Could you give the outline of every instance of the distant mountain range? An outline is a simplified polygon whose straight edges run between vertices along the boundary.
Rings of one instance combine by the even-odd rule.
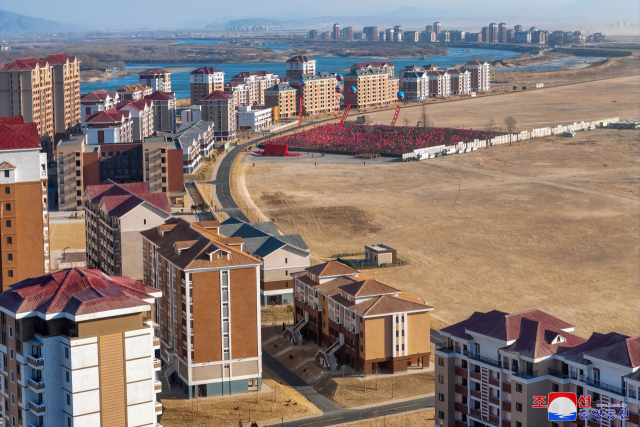
[[[63,24],[45,19],[37,18],[1,10],[0,11],[0,33],[23,33],[46,32],[68,30],[69,28]]]

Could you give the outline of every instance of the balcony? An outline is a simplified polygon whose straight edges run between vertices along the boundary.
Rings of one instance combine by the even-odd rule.
[[[509,401],[502,401],[502,410],[507,412],[511,412],[511,402]]]
[[[159,371],[161,368],[161,360],[159,359],[154,358],[153,361],[154,369],[155,371]]]
[[[502,385],[502,391],[507,393],[511,393],[511,384],[506,382],[503,382]]]
[[[481,381],[481,374],[478,372],[471,372],[470,377],[471,375],[471,378],[478,380],[476,381]]]
[[[567,379],[570,377],[569,374],[565,374],[561,371],[554,369],[550,368],[548,369],[549,375],[562,379]]]
[[[156,348],[160,348],[160,338],[154,336],[152,342],[153,340],[153,347]]]
[[[155,402],[155,411],[156,415],[162,414],[162,404],[159,402]]]
[[[441,353],[449,354],[454,353],[454,347],[452,346],[436,345],[436,351],[443,352]]]
[[[461,367],[456,365],[454,369],[455,375],[456,375],[463,377],[467,377],[468,373],[467,369]]]
[[[492,386],[500,388],[500,383],[499,379],[489,378],[489,384]]]
[[[503,419],[502,422],[502,426],[505,427],[511,427],[511,422],[512,421]]]
[[[587,377],[585,377],[586,383],[591,386],[609,392],[622,396],[626,396],[627,392],[625,389],[608,384],[597,380],[593,380]]]
[[[470,394],[471,396],[475,398],[480,400],[482,397],[481,393],[480,391],[472,390],[471,389]]]
[[[500,406],[500,402],[499,398],[493,396],[489,396],[489,403],[490,403],[496,406]]]
[[[510,371],[511,376],[516,376],[523,379],[530,379],[538,377],[538,373],[536,369],[535,371]]]
[[[44,403],[36,403],[30,400],[29,405],[29,410],[34,414],[38,416],[43,415],[46,413],[46,408]]]
[[[29,389],[30,389],[35,392],[41,392],[44,390],[45,386],[43,379],[29,379],[28,382]]]
[[[502,367],[502,363],[500,361],[482,356],[476,353],[470,352],[466,350],[463,352],[465,356],[469,357],[469,358],[494,367],[500,368]]]
[[[35,369],[41,369],[44,365],[44,358],[42,357],[38,357],[30,355],[27,356],[27,361],[29,366]]]
[[[154,381],[154,389],[157,393],[158,392],[162,391],[162,385],[161,381],[155,380]]]
[[[463,414],[467,414],[468,413],[468,409],[467,405],[461,402],[457,402],[457,400],[454,405],[455,406],[455,410]]]
[[[469,413],[469,415],[471,415],[479,419],[479,420],[483,419],[481,417],[481,411],[477,409],[470,408]]]

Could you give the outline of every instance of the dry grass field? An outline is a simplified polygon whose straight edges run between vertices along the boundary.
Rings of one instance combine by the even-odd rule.
[[[395,247],[412,261],[410,266],[366,271],[386,282],[421,297],[435,307],[434,318],[445,324],[465,319],[475,310],[498,309],[511,312],[538,307],[575,324],[580,335],[613,330],[628,334],[640,334],[637,314],[640,310],[640,300],[628,296],[638,294],[640,273],[638,257],[640,152],[636,130],[600,130],[578,133],[575,138],[551,137],[421,162],[374,162],[363,164],[318,163],[317,168],[293,159],[283,163],[262,162],[245,169],[248,188],[256,203],[286,233],[301,233],[317,260],[335,253],[361,250],[364,244],[385,243]],[[570,113],[572,102],[563,111],[550,110],[533,114],[538,105],[529,105],[530,122],[542,123]],[[609,117],[617,113],[594,105],[574,118]],[[625,94],[615,94],[619,100],[629,97]],[[629,109],[628,116],[638,111]]]
[[[434,409],[427,409],[411,412],[392,415],[385,415],[385,412],[379,412],[377,417],[373,419],[347,424],[350,427],[431,427],[435,426],[435,421],[434,417],[435,411]]]
[[[50,240],[50,249],[53,251],[58,250],[62,250],[67,247],[74,249],[86,249],[86,241],[85,226],[84,222],[76,222],[74,223],[62,224],[56,223],[50,224],[49,230]]]

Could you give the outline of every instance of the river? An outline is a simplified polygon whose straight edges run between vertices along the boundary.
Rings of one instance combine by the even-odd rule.
[[[213,63],[163,63],[159,62],[146,64],[127,64],[127,68],[138,69],[143,69],[155,67],[162,68],[179,68],[188,67],[189,70],[174,72],[171,75],[172,90],[180,100],[190,96],[190,82],[189,75],[192,70],[202,66],[211,66],[225,72],[225,82],[231,81],[232,77],[240,72],[269,71],[281,76],[285,76],[285,62],[279,62],[225,63],[219,64]],[[518,56],[518,52],[504,50],[488,49],[448,48],[449,55],[427,57],[423,60],[416,58],[390,59],[394,65],[396,74],[406,66],[431,64],[444,68],[460,65],[475,59],[490,61],[511,58]],[[350,58],[331,56],[315,57],[317,71],[343,72],[356,62],[372,61],[371,58]],[[81,93],[104,89],[114,92],[117,87],[138,83],[138,75],[131,75],[98,82],[81,83]],[[287,45],[279,45],[272,48],[286,49]],[[374,62],[381,59],[373,59]]]

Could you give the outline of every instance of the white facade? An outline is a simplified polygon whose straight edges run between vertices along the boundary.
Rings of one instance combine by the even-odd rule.
[[[451,89],[450,76],[447,71],[443,73],[435,72],[428,72],[429,84],[429,98],[438,98],[447,97],[451,95]]]
[[[216,72],[209,74],[190,74],[190,83],[209,84],[213,84],[221,86],[225,85],[224,84],[224,72]]]
[[[107,128],[97,128],[89,127],[85,128],[84,133],[87,134],[87,144],[112,143],[119,143],[132,142],[133,138],[132,123],[131,119],[127,119],[120,123]]]
[[[201,120],[201,105],[191,105],[190,109],[184,110],[181,111],[181,129],[194,123]]]
[[[81,120],[81,124],[83,131],[85,127],[85,117],[89,116],[99,111],[104,111],[115,108],[117,103],[119,102],[119,97],[110,97],[108,94],[102,102],[92,101],[80,102]]]
[[[316,60],[309,59],[305,62],[286,62],[286,71],[293,71],[299,74],[316,74]]]
[[[256,109],[252,109],[251,106],[242,106],[238,108],[238,129],[250,129],[253,131],[259,131],[271,125],[272,121],[272,108]]]

